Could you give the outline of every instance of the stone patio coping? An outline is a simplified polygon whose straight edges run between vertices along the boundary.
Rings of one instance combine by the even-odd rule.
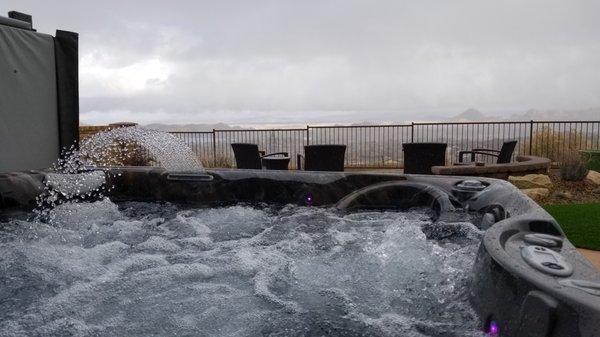
[[[523,175],[535,173],[539,173],[546,174],[551,164],[551,160],[547,158],[523,155],[516,157],[516,161],[514,162],[503,164],[485,164],[484,166],[466,165],[438,166],[432,166],[432,173],[438,175],[478,176],[492,177],[497,178],[506,179],[511,175]]]

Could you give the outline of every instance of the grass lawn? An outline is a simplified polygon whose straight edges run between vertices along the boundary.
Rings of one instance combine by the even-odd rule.
[[[587,203],[583,204],[572,204],[550,205],[543,205],[544,209],[552,215],[559,223],[569,239],[576,247],[596,250],[600,250],[600,203]]]

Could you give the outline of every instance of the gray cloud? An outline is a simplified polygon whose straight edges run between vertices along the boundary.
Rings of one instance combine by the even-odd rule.
[[[5,9],[16,9],[34,14],[35,25],[40,31],[53,32],[54,27],[80,32],[82,120],[88,124],[126,119],[147,122],[301,123],[305,122],[394,121],[417,119],[425,113],[451,114],[472,106],[483,110],[545,108],[582,108],[600,105],[600,22],[600,3],[596,1],[561,1],[557,0],[501,1],[271,1],[58,1],[51,4],[43,1],[9,0],[4,2]]]

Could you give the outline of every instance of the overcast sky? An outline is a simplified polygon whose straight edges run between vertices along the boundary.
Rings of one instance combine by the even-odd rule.
[[[343,122],[421,120],[430,115],[451,115],[473,107],[485,112],[524,111],[530,109],[600,107],[600,1],[553,0],[385,1],[322,0],[224,1],[142,1],[120,0],[87,1],[5,0],[0,2],[2,14],[14,9],[32,14],[38,31],[54,34],[55,28],[80,32],[80,75],[81,121],[89,125],[125,120],[143,123],[206,123],[223,122],[233,124]]]

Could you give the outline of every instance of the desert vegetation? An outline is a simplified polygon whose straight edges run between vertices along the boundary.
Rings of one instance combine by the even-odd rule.
[[[235,166],[231,158],[225,155],[217,155],[216,158],[208,157],[204,157],[200,158],[203,167],[208,168],[232,168]]]
[[[575,164],[575,161],[581,161],[575,158],[580,156],[579,151],[592,148],[593,137],[587,137],[583,132],[573,129],[565,129],[561,130],[545,125],[542,128],[534,132],[531,141],[531,153],[534,155],[548,158],[557,163],[568,161],[571,166]]]

